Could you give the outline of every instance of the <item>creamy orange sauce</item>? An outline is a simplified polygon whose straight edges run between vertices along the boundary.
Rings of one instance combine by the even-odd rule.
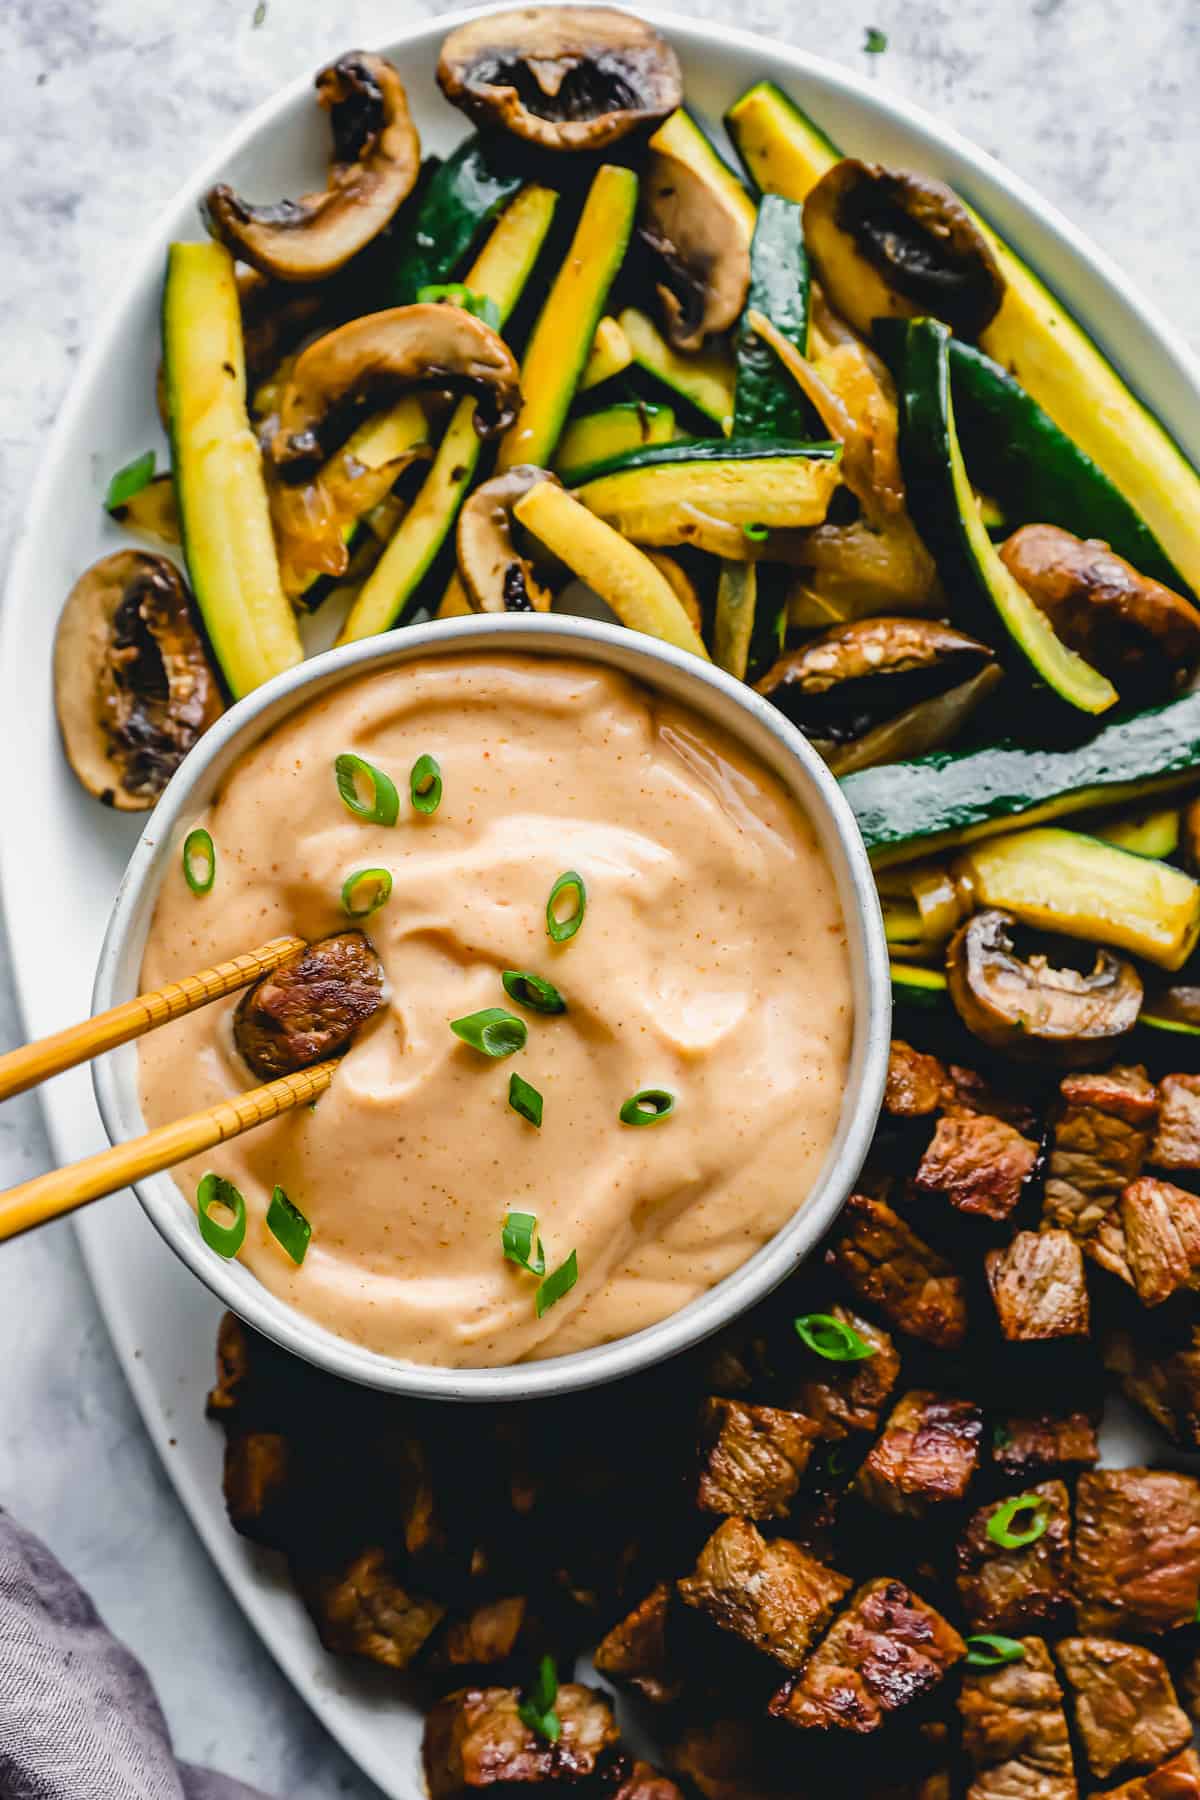
[[[716,729],[609,671],[564,660],[482,655],[440,658],[358,677],[294,716],[239,762],[204,819],[218,856],[213,891],[196,898],[173,865],[158,902],[141,973],[147,989],[288,931],[311,939],[346,928],[341,884],[356,868],[387,866],[395,880],[390,900],[365,923],[388,975],[389,1002],[357,1038],[320,1103],[247,1134],[177,1173],[189,1201],[208,1166],[242,1189],[250,1217],[242,1258],[271,1290],[339,1335],[385,1354],[446,1366],[494,1365],[592,1347],[665,1318],[736,1268],[802,1207],[836,1130],[853,1024],[848,953],[833,876],[809,823],[773,776]],[[232,1000],[149,1035],[139,1049],[143,1111],[151,1127],[253,1085],[231,1039]],[[502,1259],[501,1226],[509,1209],[535,1213],[551,1270],[576,1250],[579,1284],[538,1320],[532,1277]],[[390,772],[402,797],[393,829],[359,822],[335,791],[333,760],[348,749]],[[458,1041],[448,1021],[499,1004],[527,1020],[526,1048],[494,1061]],[[568,868],[583,873],[589,898],[581,930],[562,946],[548,939],[544,907],[553,881]],[[312,1223],[307,1260],[297,1269],[265,1229],[266,1204],[277,1182]],[[532,969],[561,988],[568,1012],[546,1018],[512,1005],[499,982],[502,969]],[[409,810],[408,770],[424,751],[440,760],[445,797],[431,818]],[[675,1113],[648,1128],[619,1123],[621,1103],[647,1086],[675,1094]],[[509,1076],[516,1070],[545,1096],[540,1131],[507,1106]]]

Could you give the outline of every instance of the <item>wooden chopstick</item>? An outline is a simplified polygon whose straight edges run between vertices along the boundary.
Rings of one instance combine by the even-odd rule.
[[[66,1167],[37,1177],[0,1194],[0,1241],[22,1233],[200,1153],[303,1104],[310,1103],[328,1089],[339,1061],[331,1060],[297,1071]]]
[[[189,1012],[247,986],[305,948],[305,940],[293,935],[274,939],[255,950],[135,998],[98,1015],[0,1056],[0,1100],[27,1090],[47,1078],[115,1048]]]

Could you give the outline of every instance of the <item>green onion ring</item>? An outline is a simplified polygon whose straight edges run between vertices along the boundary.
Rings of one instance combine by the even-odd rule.
[[[587,901],[586,889],[582,876],[575,871],[569,870],[560,875],[553,884],[546,906],[546,922],[548,935],[557,943],[567,942],[575,935],[583,922]],[[560,919],[555,913],[556,902],[561,894],[573,891],[576,897],[575,909],[565,918]]]
[[[1025,1548],[1039,1540],[1048,1528],[1049,1516],[1044,1497],[1037,1494],[1027,1493],[1005,1500],[987,1520],[986,1533],[993,1542],[1006,1549]],[[1013,1522],[1023,1514],[1029,1515],[1029,1524],[1013,1527]]]
[[[346,878],[341,890],[341,902],[344,910],[351,918],[365,918],[383,906],[390,897],[393,886],[393,877],[387,868],[363,868],[353,872]],[[360,895],[358,890],[366,886],[366,895]]]
[[[502,984],[507,995],[515,1002],[534,1012],[549,1015],[561,1014],[567,1010],[567,1004],[560,991],[549,981],[530,971],[504,970],[502,974]]]
[[[554,1660],[550,1655],[544,1655],[540,1662],[537,1676],[527,1696],[517,1705],[518,1716],[528,1729],[537,1733],[552,1743],[557,1742],[561,1735],[561,1721],[555,1709],[559,1686]]]
[[[573,1249],[563,1263],[540,1283],[535,1295],[535,1311],[539,1319],[560,1299],[575,1286],[578,1278],[578,1270],[576,1253]]]
[[[151,448],[116,471],[109,482],[103,504],[110,513],[121,509],[153,480],[156,468],[156,452]]]
[[[502,1008],[484,1009],[450,1022],[450,1029],[462,1040],[485,1055],[494,1058],[503,1058],[523,1048],[527,1039],[527,1028],[524,1022]]]
[[[195,828],[187,834],[183,844],[182,864],[185,881],[194,895],[205,895],[213,888],[216,867],[215,848],[211,834],[205,828]],[[206,872],[203,876],[198,874],[195,865],[198,858]]]
[[[312,1234],[312,1227],[306,1218],[288,1197],[280,1185],[275,1185],[266,1216],[266,1227],[297,1266],[304,1262]]]
[[[502,1248],[504,1257],[528,1272],[540,1278],[545,1274],[545,1259],[544,1248],[540,1237],[536,1239],[536,1257],[534,1253],[536,1215],[522,1212],[509,1212],[502,1228]]]
[[[247,1226],[247,1215],[244,1197],[234,1184],[210,1170],[203,1175],[197,1189],[196,1202],[200,1233],[205,1243],[225,1260],[236,1257],[244,1242]],[[227,1226],[211,1216],[210,1207],[219,1204],[233,1213],[233,1223]]]
[[[387,774],[354,753],[342,753],[335,759],[334,770],[338,793],[349,811],[361,820],[390,827],[396,824],[399,812],[399,797],[395,785]],[[369,804],[360,798],[358,784],[360,780],[370,784],[371,792]]]
[[[855,1329],[832,1315],[814,1313],[796,1318],[793,1322],[795,1331],[808,1348],[826,1360],[841,1362],[851,1362],[865,1360],[876,1354],[876,1348]]]
[[[1024,1646],[1020,1641],[1003,1635],[987,1633],[969,1635],[965,1640],[968,1652],[966,1662],[968,1666],[979,1668],[994,1668],[1024,1660],[1026,1654]]]
[[[508,1096],[508,1105],[515,1112],[538,1128],[542,1126],[543,1112],[543,1095],[515,1071],[510,1077]]]
[[[440,766],[436,758],[427,753],[421,755],[413,765],[410,775],[410,798],[413,809],[425,815],[431,815],[438,810],[443,794],[443,780]]]
[[[619,1111],[620,1122],[635,1127],[652,1125],[670,1116],[676,1105],[675,1096],[665,1089],[644,1089],[637,1092],[624,1102]]]
[[[761,524],[753,523],[743,525],[741,529],[744,536],[748,541],[755,543],[766,542],[770,536],[770,528]]]

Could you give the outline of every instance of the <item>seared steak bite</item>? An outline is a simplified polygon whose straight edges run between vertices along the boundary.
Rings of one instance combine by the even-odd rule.
[[[966,1334],[967,1315],[963,1282],[945,1259],[913,1231],[885,1201],[862,1194],[853,1194],[846,1204],[829,1258],[859,1299],[878,1306],[891,1325],[942,1350],[959,1348]]]
[[[1003,1335],[1010,1341],[1035,1341],[1088,1335],[1091,1312],[1082,1256],[1078,1243],[1064,1230],[1021,1231],[1002,1249],[988,1250],[985,1259],[986,1274]]]
[[[952,1090],[951,1111],[983,1114],[1004,1120],[1024,1136],[1035,1138],[1039,1137],[1039,1115],[1028,1099],[1028,1081],[1019,1076],[1010,1088],[997,1087],[977,1071],[951,1062],[948,1069]]]
[[[366,934],[353,929],[310,943],[302,952],[261,979],[244,994],[235,1011],[233,1029],[236,1046],[253,1073],[265,1082],[329,1058],[346,1048],[354,1034],[384,1003],[383,970]]]
[[[521,1720],[522,1690],[502,1687],[464,1688],[447,1695],[432,1708],[426,1720],[423,1744],[424,1770],[431,1800],[455,1800],[481,1789],[496,1788],[500,1793],[536,1785],[563,1789],[592,1779],[613,1760],[619,1733],[607,1699],[601,1692],[568,1682],[559,1687],[554,1707],[561,1726],[560,1737],[552,1743]]]
[[[967,1800],[1078,1800],[1062,1693],[1045,1642],[1036,1636],[1022,1639],[1024,1654],[1020,1660],[990,1669],[965,1669],[959,1703],[963,1726],[963,1747],[974,1772]]]
[[[1193,1749],[1187,1749],[1155,1770],[1136,1777],[1118,1787],[1105,1790],[1104,1800],[1200,1800],[1200,1760]]]
[[[217,1376],[215,1384],[208,1394],[206,1410],[210,1418],[221,1418],[225,1423],[242,1402],[250,1370],[250,1341],[247,1329],[233,1313],[224,1312],[218,1328],[216,1360]]]
[[[1165,1076],[1159,1086],[1160,1106],[1156,1131],[1149,1151],[1148,1160],[1154,1167],[1169,1170],[1200,1170],[1200,1074],[1174,1074]]]
[[[1125,1332],[1114,1332],[1104,1343],[1105,1368],[1116,1375],[1125,1394],[1144,1409],[1166,1434],[1185,1447],[1200,1447],[1200,1327],[1193,1325],[1187,1338],[1179,1344],[1144,1343]]]
[[[1200,1287],[1200,1197],[1164,1180],[1142,1176],[1124,1188],[1120,1201],[1120,1217],[1124,1238],[1126,1279],[1132,1283],[1143,1306],[1159,1305],[1183,1289]]]
[[[426,1660],[431,1669],[486,1667],[507,1661],[522,1645],[529,1617],[528,1596],[517,1594],[489,1600],[480,1604],[468,1613],[448,1619]]]
[[[816,1424],[802,1414],[709,1396],[701,1410],[700,1471],[696,1492],[697,1505],[704,1511],[763,1520],[786,1517],[818,1434]]]
[[[675,1782],[648,1763],[639,1760],[631,1763],[627,1769],[621,1770],[617,1784],[611,1791],[611,1800],[684,1800],[684,1796]]]
[[[633,1688],[646,1699],[659,1704],[669,1703],[678,1698],[683,1686],[679,1674],[671,1665],[667,1643],[667,1625],[672,1599],[670,1583],[660,1582],[635,1609],[608,1632],[594,1653],[594,1666],[599,1673]]]
[[[880,1413],[899,1377],[900,1358],[889,1333],[849,1308],[834,1304],[829,1315],[854,1331],[871,1346],[873,1354],[858,1360],[839,1363],[824,1360],[809,1352],[802,1352],[805,1365],[812,1373],[788,1394],[793,1406],[814,1422],[821,1438],[834,1441],[843,1439],[853,1432],[874,1432],[878,1427]]]
[[[783,1771],[771,1757],[763,1741],[763,1728],[755,1721],[741,1717],[715,1716],[691,1721],[672,1744],[667,1760],[674,1771],[684,1778],[705,1800],[805,1800],[807,1789],[799,1784],[785,1762]]]
[[[1005,1476],[1021,1480],[1033,1479],[1056,1470],[1095,1466],[1099,1458],[1095,1418],[1087,1412],[1079,1411],[1062,1415],[1044,1414],[1028,1417],[1007,1415],[993,1427],[993,1462]]]
[[[947,1071],[937,1057],[920,1052],[903,1040],[894,1037],[891,1042],[883,1106],[886,1113],[894,1117],[910,1119],[931,1116],[951,1099],[953,1088]]]
[[[962,1500],[978,1465],[983,1417],[973,1402],[944,1397],[927,1390],[912,1390],[900,1399],[889,1416],[883,1432],[855,1477],[855,1490],[868,1503],[888,1513],[919,1517],[939,1502]]]
[[[991,1534],[1003,1525],[1003,1511],[1010,1502],[999,1500],[974,1512],[958,1547],[958,1591],[971,1630],[1019,1636],[1027,1632],[1058,1629],[1070,1619],[1071,1536],[1069,1495],[1063,1482],[1052,1479],[1025,1491],[1041,1500],[1040,1514],[1022,1512],[1016,1522],[1020,1536],[1037,1520],[1045,1521],[1045,1528],[1035,1541],[1019,1547],[1006,1547]]]
[[[934,1135],[917,1168],[913,1186],[920,1194],[940,1194],[959,1211],[996,1220],[1006,1219],[1020,1201],[1024,1185],[1038,1161],[1039,1146],[1003,1120],[984,1113],[948,1113],[939,1118]]]
[[[430,1597],[413,1594],[401,1585],[384,1549],[375,1545],[360,1552],[337,1571],[294,1570],[300,1591],[325,1648],[333,1653],[358,1656],[393,1669],[406,1669],[421,1651],[446,1612],[445,1606]]]
[[[719,1526],[701,1550],[694,1571],[676,1584],[680,1597],[722,1630],[791,1669],[799,1668],[851,1582],[815,1559],[794,1542],[781,1538],[766,1542],[754,1526],[743,1519],[728,1519]]]
[[[277,1548],[286,1542],[289,1521],[287,1503],[294,1470],[288,1437],[276,1431],[231,1431],[225,1444],[223,1486],[229,1522],[243,1535]]]
[[[1167,1667],[1160,1657],[1144,1647],[1100,1637],[1066,1638],[1056,1646],[1057,1660],[1073,1706],[1077,1734],[1092,1775],[1103,1782],[1119,1771],[1130,1774],[1155,1768],[1189,1743],[1192,1735],[1191,1724],[1179,1706]]]
[[[1168,1631],[1195,1621],[1200,1593],[1200,1481],[1191,1476],[1168,1471],[1135,1468],[1089,1471],[1080,1476],[1076,1493],[1074,1585],[1080,1630],[1091,1633],[1123,1632],[1139,1635]]]
[[[860,1587],[800,1673],[787,1682],[770,1703],[771,1714],[799,1728],[870,1733],[878,1730],[895,1714],[928,1696],[965,1652],[964,1642],[948,1621],[901,1582],[883,1576]]]
[[[1159,1097],[1144,1068],[1117,1066],[1106,1072],[1069,1074],[1061,1083],[1059,1107],[1048,1156],[1043,1217],[1046,1225],[1070,1231],[1088,1255],[1101,1265],[1120,1275],[1122,1262],[1119,1225],[1113,1215],[1123,1188],[1140,1174],[1156,1124]]]

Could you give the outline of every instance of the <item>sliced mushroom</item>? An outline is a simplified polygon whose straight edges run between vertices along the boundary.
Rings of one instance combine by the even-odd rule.
[[[963,1022],[983,1043],[1017,1057],[1075,1065],[1105,1058],[1135,1025],[1143,998],[1142,980],[1131,963],[1097,948],[1092,969],[1083,972],[1066,961],[1058,966],[1041,951],[1022,959],[1014,945],[1015,919],[1000,910],[975,913],[956,933],[946,953],[950,996]]]
[[[282,284],[250,268],[239,269],[237,277],[248,391],[253,391],[305,337],[331,322],[330,289]]]
[[[1154,579],[1142,575],[1100,540],[1081,540],[1065,530],[1046,524],[1029,524],[1014,532],[999,549],[1007,568],[1051,622],[1057,635],[1119,686],[1123,699],[1161,697],[1179,683],[1200,657],[1200,611],[1192,603]]]
[[[750,247],[746,223],[731,199],[713,181],[707,181],[683,161],[661,150],[651,153],[642,186],[640,231],[643,239],[664,264],[666,279],[656,285],[671,343],[682,351],[700,350],[707,335],[724,331],[737,321],[745,305],[750,276]]]
[[[603,7],[576,6],[560,8],[533,7],[482,16],[455,29],[444,40],[436,76],[445,96],[480,126],[497,125],[540,147],[557,150],[596,150],[615,142],[639,125],[664,118],[682,102],[682,79],[676,53],[652,27],[626,13]]]
[[[315,83],[320,104],[329,111],[334,144],[334,156],[325,191],[261,206],[249,204],[222,183],[209,192],[206,204],[211,231],[244,261],[282,282],[314,282],[331,277],[385,228],[415,184],[420,166],[420,141],[409,114],[404,87],[395,68],[381,57],[355,50],[319,71]]]
[[[330,332],[306,348],[297,359],[280,401],[279,424],[269,449],[272,460],[289,478],[302,478],[340,441],[363,414],[391,401],[400,391],[417,385],[475,392],[480,397],[474,425],[481,436],[494,436],[510,423],[520,403],[519,372],[514,356],[494,330],[460,306],[417,304],[366,315]]]
[[[119,811],[150,809],[187,752],[224,708],[186,588],[178,569],[164,557],[128,549],[103,558],[86,571],[73,588],[59,620],[54,651],[55,703],[64,746],[71,767],[87,791]]]
[[[757,684],[757,690],[779,707],[806,735],[837,774],[885,760],[921,754],[948,741],[1001,676],[990,647],[939,621],[906,617],[871,618],[834,627],[780,658]]]
[[[804,238],[831,306],[865,337],[878,317],[931,315],[948,323],[959,336],[975,339],[997,313],[1006,287],[993,252],[970,214],[949,188],[939,181],[846,158],[833,166],[811,191],[804,203]]]
[[[514,540],[512,506],[538,482],[549,481],[561,487],[557,477],[534,465],[517,465],[477,487],[459,513],[456,541],[458,568],[472,606],[476,611],[497,612],[548,611],[554,597],[551,589],[537,573],[533,559],[521,553]]]

